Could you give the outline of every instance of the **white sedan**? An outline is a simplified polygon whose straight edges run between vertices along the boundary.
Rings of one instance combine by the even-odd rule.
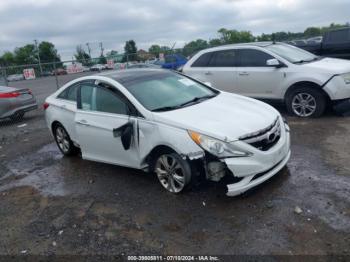
[[[135,69],[79,78],[67,84],[46,99],[44,106],[47,124],[63,154],[71,155],[80,151],[84,159],[135,168],[155,173],[164,188],[173,193],[181,192],[194,181],[201,178],[217,181],[226,176],[233,181],[228,184],[228,196],[238,195],[270,178],[283,168],[290,158],[290,139],[289,128],[277,111],[265,103],[249,98],[217,90],[186,76],[174,72],[155,69]]]

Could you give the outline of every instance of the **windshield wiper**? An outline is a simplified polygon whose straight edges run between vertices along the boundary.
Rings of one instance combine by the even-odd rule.
[[[200,101],[212,98],[216,96],[216,94],[212,95],[210,95],[199,97],[195,97],[189,101],[186,102],[179,105],[173,106],[167,106],[154,109],[151,111],[156,112],[169,111],[181,108],[191,104],[194,103],[200,102]]]
[[[212,98],[216,96],[216,94],[214,95],[208,95],[200,97],[195,97],[192,99],[184,103],[179,105],[179,107],[183,107],[189,105],[193,103],[195,103],[205,100]]]
[[[156,112],[169,111],[174,110],[179,108],[179,106],[164,106],[166,107],[162,107],[154,109],[151,111]]]

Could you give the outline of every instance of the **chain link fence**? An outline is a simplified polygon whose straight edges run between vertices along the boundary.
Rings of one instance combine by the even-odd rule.
[[[121,70],[126,69],[131,65],[136,63],[145,62],[145,59],[135,54],[122,54],[106,58],[102,57],[87,59],[60,61],[49,63],[18,65],[14,66],[0,67],[0,145],[1,143],[1,135],[5,135],[7,129],[13,126],[21,126],[28,121],[34,121],[37,119],[43,119],[43,110],[42,105],[47,97],[69,81],[79,77],[91,75],[110,70]]]

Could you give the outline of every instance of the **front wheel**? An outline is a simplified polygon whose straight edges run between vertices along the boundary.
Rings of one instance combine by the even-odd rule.
[[[182,192],[185,188],[191,181],[191,169],[189,163],[185,160],[175,153],[163,153],[157,157],[155,163],[154,170],[162,186],[167,190],[172,193],[178,193]]]
[[[308,87],[300,87],[293,90],[287,95],[286,99],[286,103],[287,109],[289,113],[296,116],[305,118],[310,117],[317,117],[321,116],[324,112],[326,107],[326,99],[323,93],[318,90],[314,88]]]

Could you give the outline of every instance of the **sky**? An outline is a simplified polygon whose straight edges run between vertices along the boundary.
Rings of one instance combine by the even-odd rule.
[[[310,26],[326,26],[333,22],[338,23],[350,22],[350,0],[221,0],[88,0],[0,0],[0,55],[5,51],[13,51],[15,47],[22,46],[35,40],[42,41],[49,41],[55,44],[62,59],[70,59],[74,53],[76,46],[80,44],[86,49],[86,43],[90,43],[93,56],[99,56],[99,42],[102,42],[106,52],[113,49],[122,52],[126,40],[135,39],[138,48],[146,49],[153,44],[181,47],[189,41],[200,38],[208,40],[217,37],[217,30],[222,28],[251,31],[254,35],[279,31],[299,32]]]

